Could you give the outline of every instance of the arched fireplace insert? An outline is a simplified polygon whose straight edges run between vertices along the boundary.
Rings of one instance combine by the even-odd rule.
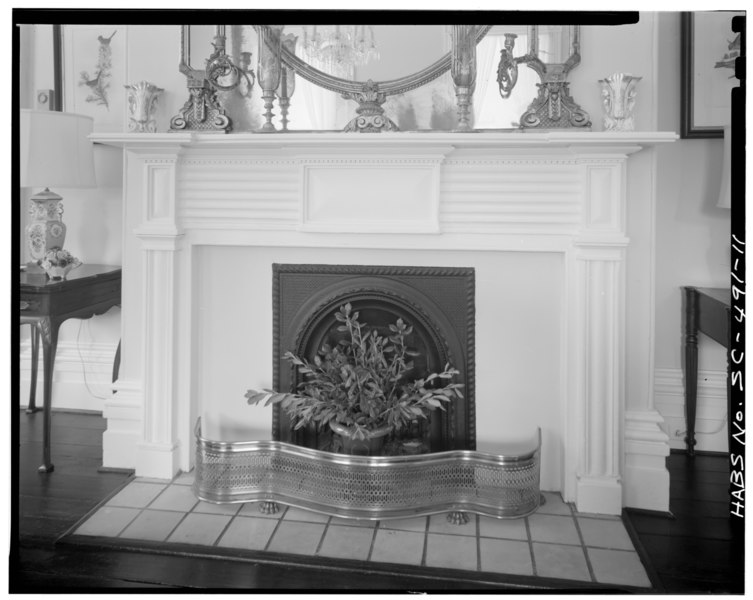
[[[289,264],[274,264],[273,268],[274,389],[293,391],[300,382],[293,367],[281,357],[287,350],[311,360],[324,343],[335,343],[340,335],[334,315],[343,304],[350,303],[360,314],[359,320],[385,334],[389,324],[400,318],[414,328],[408,340],[410,347],[420,353],[414,360],[413,376],[418,377],[441,370],[448,362],[460,371],[457,381],[464,384],[464,399],[453,402],[445,411],[435,410],[428,423],[418,425],[410,434],[420,436],[427,450],[433,452],[458,449],[475,450],[474,346],[475,342],[475,315],[474,311],[475,275],[473,268]],[[318,449],[331,449],[329,434],[310,428],[293,431],[286,414],[276,405],[273,412],[272,439]]]

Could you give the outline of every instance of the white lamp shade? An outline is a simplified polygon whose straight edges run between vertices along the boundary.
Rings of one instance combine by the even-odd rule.
[[[42,111],[22,109],[20,113],[20,175],[22,187],[79,188],[96,186],[93,156],[93,145],[87,136],[93,132],[93,119],[87,116],[55,111]]]

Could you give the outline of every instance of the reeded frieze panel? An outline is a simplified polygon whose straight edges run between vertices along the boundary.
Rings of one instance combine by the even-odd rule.
[[[178,215],[186,228],[206,228],[253,229],[261,226],[282,229],[292,229],[296,227],[299,217],[300,192],[299,167],[296,161],[288,159],[258,159],[201,157],[186,159],[180,162],[177,189]]]

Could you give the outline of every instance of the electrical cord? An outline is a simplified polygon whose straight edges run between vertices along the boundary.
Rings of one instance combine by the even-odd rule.
[[[728,412],[725,412],[725,414],[721,421],[720,425],[716,429],[712,431],[700,431],[696,430],[695,433],[696,435],[700,434],[705,435],[713,435],[720,432],[726,426],[728,416]],[[678,437],[687,433],[687,430],[682,431],[678,430],[675,432],[675,436]]]
[[[91,388],[88,381],[86,370],[86,365],[81,352],[80,341],[81,332],[83,327],[84,322],[89,322],[85,320],[81,320],[79,324],[79,328],[77,336],[76,343],[78,354],[81,362],[85,386],[89,393],[94,397],[101,400],[108,400],[111,396],[101,396],[94,392]]]

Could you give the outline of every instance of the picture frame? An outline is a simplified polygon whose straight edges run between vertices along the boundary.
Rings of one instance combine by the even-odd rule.
[[[62,98],[64,111],[94,117],[94,132],[125,132],[127,120],[127,107],[125,91],[127,64],[127,27],[115,25],[61,25],[60,44],[62,56]]]
[[[723,125],[730,123],[731,116],[731,90],[739,84],[734,75],[734,43],[740,36],[732,31],[732,18],[744,12],[722,11],[681,12],[681,138],[723,138]]]

